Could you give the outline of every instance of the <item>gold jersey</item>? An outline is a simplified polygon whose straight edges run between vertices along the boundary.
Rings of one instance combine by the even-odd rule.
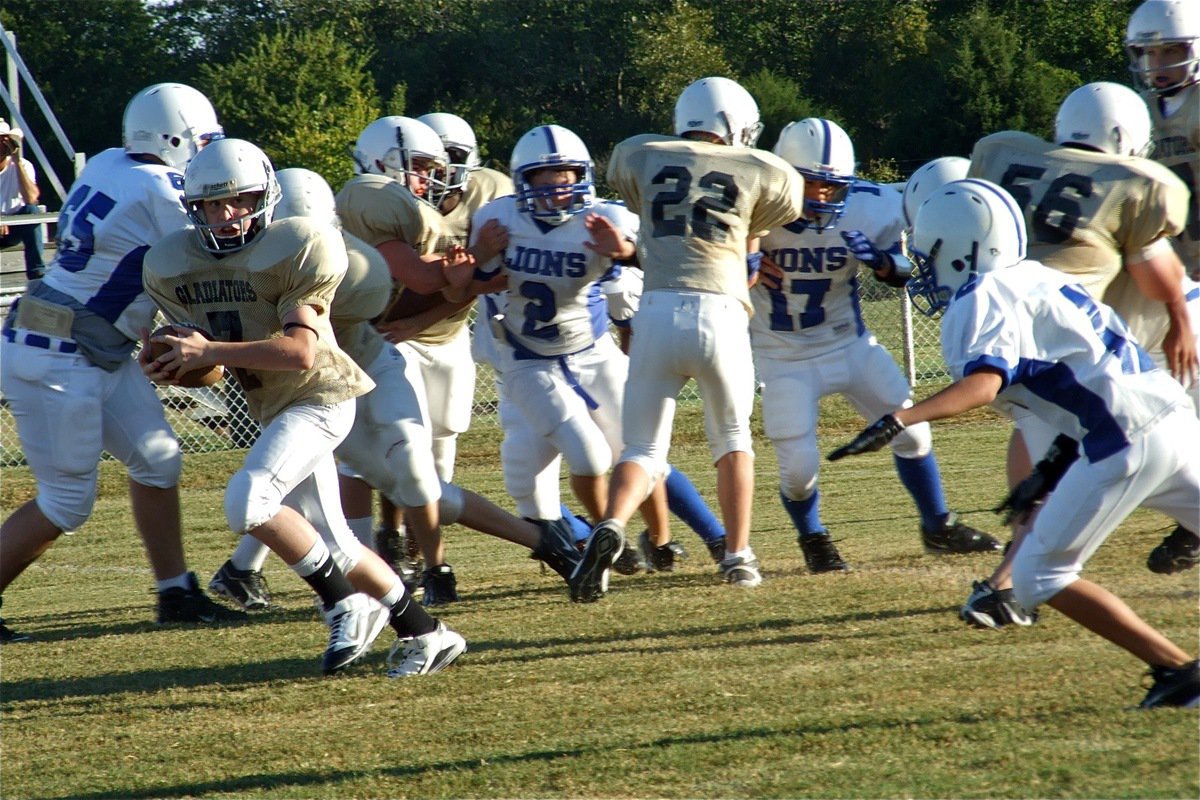
[[[170,321],[197,325],[218,341],[256,341],[282,336],[282,316],[307,304],[317,309],[317,353],[312,369],[291,371],[232,368],[245,393],[251,414],[265,425],[287,407],[303,404],[330,405],[363,395],[373,388],[373,382],[337,345],[329,317],[331,304],[347,266],[346,250],[340,233],[332,226],[304,218],[287,218],[268,225],[245,249],[218,257],[204,248],[193,229],[180,230],[161,239],[146,253],[143,273],[146,290]]]
[[[677,287],[736,296],[753,315],[747,284],[747,239],[800,218],[803,210],[803,179],[791,166],[775,155],[761,150],[730,147],[669,136],[643,134],[617,144],[607,169],[607,182],[641,219],[639,257],[645,280],[644,291]]]
[[[1074,276],[1095,298],[1103,298],[1110,284],[1121,273],[1126,256],[1134,256],[1159,239],[1177,234],[1184,224],[1187,207],[1187,190],[1180,180],[1162,165],[1144,158],[1120,156],[1054,145],[1028,133],[1006,131],[980,139],[973,151],[968,175],[993,181],[1009,191],[1023,211],[1029,236],[1028,257]]]
[[[1164,115],[1164,100],[1152,92],[1144,92],[1143,96],[1151,113],[1154,147],[1151,158],[1167,167],[1184,182],[1191,194],[1191,199],[1185,228],[1174,241],[1178,253],[1186,268],[1193,278],[1200,278],[1200,196],[1197,192],[1197,179],[1200,175],[1200,83],[1183,88],[1172,100],[1181,103],[1170,117]]]
[[[471,172],[466,189],[459,204],[448,214],[444,215],[443,221],[456,241],[465,245],[469,240],[470,222],[475,213],[487,203],[494,199],[515,193],[514,183],[508,176],[496,170],[488,168],[481,168]]]
[[[331,308],[331,322],[339,347],[365,370],[379,354],[386,342],[373,326],[372,321],[382,314],[386,308],[391,293],[392,283],[387,263],[377,250],[351,234],[342,232],[348,260],[347,270],[335,293]]]
[[[466,239],[459,240],[447,226],[440,212],[432,205],[413,194],[402,183],[385,176],[361,173],[348,181],[336,197],[336,207],[344,229],[375,247],[389,241],[400,241],[410,245],[421,257],[444,253],[454,244],[466,245]],[[412,340],[432,345],[449,341],[465,326],[469,312],[469,306],[423,331]],[[394,281],[390,308],[407,289],[400,281]]]

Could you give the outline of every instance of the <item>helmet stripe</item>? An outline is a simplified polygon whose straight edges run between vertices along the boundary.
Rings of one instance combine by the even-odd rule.
[[[997,197],[1015,220],[1014,226],[1018,234],[1018,241],[1021,253],[1027,252],[1026,236],[1023,215],[1019,213],[1019,209],[1015,206],[1015,202],[1009,193],[992,183],[987,181],[971,178],[963,179],[962,183],[966,183],[984,190]]]
[[[541,127],[547,141],[547,152],[552,154],[559,152],[555,142],[552,126],[546,125]]]
[[[830,165],[832,162],[832,138],[830,126],[828,120],[822,118],[818,120],[822,130],[824,139],[822,157],[822,165]]]

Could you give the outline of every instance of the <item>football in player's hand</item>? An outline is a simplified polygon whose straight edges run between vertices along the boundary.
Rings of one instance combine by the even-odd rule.
[[[214,365],[209,367],[201,367],[184,372],[176,376],[180,386],[191,388],[196,388],[210,386],[222,379],[224,372],[222,365]],[[156,359],[168,353],[172,349],[170,344],[155,339],[169,335],[181,337],[185,337],[192,331],[196,331],[208,339],[213,338],[201,329],[181,326],[166,325],[157,329],[151,334],[150,351],[151,359]]]

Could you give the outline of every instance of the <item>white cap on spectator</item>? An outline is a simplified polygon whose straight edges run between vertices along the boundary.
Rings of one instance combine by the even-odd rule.
[[[6,120],[0,119],[0,137],[10,137],[18,140],[23,139],[24,133],[20,128],[15,128],[11,127]]]

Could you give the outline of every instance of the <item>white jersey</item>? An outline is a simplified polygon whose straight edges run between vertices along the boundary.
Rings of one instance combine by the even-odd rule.
[[[92,158],[73,185],[58,219],[58,249],[52,266],[42,283],[72,298],[115,327],[133,342],[139,340],[141,328],[153,328],[156,306],[143,290],[142,261],[151,246],[168,234],[187,227],[188,220],[182,198],[183,174],[165,165],[141,163],[128,156],[122,148],[111,148]]]
[[[819,231],[799,220],[771,231],[761,240],[761,248],[784,272],[781,289],[769,289],[761,280],[750,292],[755,312],[749,323],[754,350],[768,355],[817,357],[846,346],[867,332],[859,301],[858,263],[840,235],[842,231],[862,230],[880,250],[897,250],[904,225],[901,194],[892,188],[858,180],[851,187],[844,213],[833,228]]]
[[[604,300],[597,282],[614,278],[620,273],[620,266],[584,247],[591,237],[585,226],[586,212],[578,214],[557,226],[547,224],[518,209],[515,198],[510,196],[496,199],[485,206],[473,218],[472,231],[478,231],[490,219],[496,219],[509,230],[509,243],[504,253],[481,268],[490,275],[503,268],[508,276],[508,297],[502,322],[505,338],[514,348],[532,357],[551,357],[578,352],[592,345],[596,338],[596,311],[603,317]],[[638,219],[620,204],[599,200],[587,211],[606,216],[629,241],[637,240]]]
[[[1096,301],[1069,276],[1032,260],[981,276],[971,290],[953,300],[942,321],[942,353],[956,380],[984,368],[1000,370],[1005,380],[996,404],[1026,408],[1056,431],[1080,441],[1084,455],[1093,464],[1128,447],[1130,438],[1170,411],[1189,402],[1181,386],[1153,364],[1112,309]]]

